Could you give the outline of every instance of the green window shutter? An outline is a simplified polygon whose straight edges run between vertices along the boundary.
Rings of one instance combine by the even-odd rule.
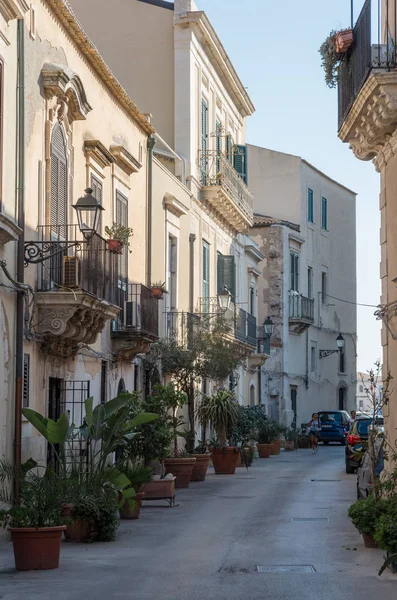
[[[307,199],[308,203],[307,212],[307,216],[308,222],[314,223],[314,207],[313,190],[309,188],[308,189],[308,195]]]
[[[327,205],[327,199],[323,197],[322,200],[322,223],[321,225],[323,230],[327,230],[328,228],[328,224]]]
[[[210,251],[209,244],[205,241],[203,241],[202,254],[203,271],[202,288],[202,292],[203,298],[210,298]]]
[[[290,257],[290,290],[295,291],[299,291],[299,255],[291,252]]]
[[[128,199],[120,192],[116,189],[116,223],[123,226],[128,227]],[[120,289],[126,289],[128,276],[128,249],[126,246],[118,257],[119,285]]]
[[[227,157],[230,162],[232,161],[232,151],[233,143],[231,135],[229,133],[226,138],[226,153]]]
[[[234,255],[226,255],[218,254],[217,267],[217,288],[218,293],[226,286],[231,293],[233,302],[235,301],[236,293],[236,266],[235,259]]]
[[[206,157],[208,142],[208,105],[206,101],[202,98],[201,109],[201,158],[202,184],[206,186],[207,164],[207,155]]]
[[[244,145],[235,145],[233,151],[233,165],[235,169],[246,184],[247,184],[248,180],[247,163],[247,147]]]
[[[221,139],[220,135],[221,129],[221,123],[218,121],[216,121],[216,172],[219,173],[220,171],[220,157],[219,159],[221,152]]]

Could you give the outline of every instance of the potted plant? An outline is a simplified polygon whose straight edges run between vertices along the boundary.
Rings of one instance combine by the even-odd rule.
[[[125,499],[120,508],[120,515],[121,519],[139,519],[142,502],[145,495],[143,491],[144,486],[152,481],[153,475],[152,469],[143,465],[135,465],[128,462],[119,466],[120,471],[124,473],[131,483],[130,486],[135,490],[135,495],[132,501]]]
[[[338,80],[339,66],[342,56],[337,50],[336,41],[337,32],[332,30],[320,47],[319,52],[321,56],[321,62],[324,72],[326,85],[330,88],[335,88],[337,84]]]
[[[393,495],[390,499],[386,500],[386,511],[379,516],[375,525],[374,539],[378,546],[387,551],[387,557],[379,573],[381,575],[387,566],[393,573],[397,573],[397,496]]]
[[[210,422],[216,432],[218,444],[211,447],[211,456],[214,469],[216,474],[234,474],[236,467],[239,451],[237,447],[226,445],[237,422],[238,417],[239,405],[234,395],[231,391],[224,389],[219,389],[213,396],[204,396],[198,406],[196,411],[196,415],[201,425],[206,427]]]
[[[286,428],[284,432],[284,450],[287,451],[293,451],[297,449],[297,445],[298,437],[299,435],[295,427],[289,427],[291,428]]]
[[[62,533],[66,528],[62,516],[63,499],[59,480],[56,474],[50,469],[46,469],[42,476],[36,471],[37,464],[31,459],[22,466],[20,471],[16,472],[10,464],[4,461],[0,462],[0,483],[4,486],[0,490],[0,501],[10,504],[10,508],[0,511],[0,525],[9,529],[12,538],[16,570],[43,570],[59,568],[60,548]],[[14,499],[7,491],[7,486],[11,484],[14,477],[18,480],[20,492],[19,502],[17,504]]]
[[[152,291],[152,295],[157,299],[162,299],[162,298],[164,294],[168,293],[166,287],[165,282],[163,282],[159,281],[159,282],[152,283],[151,288]]]
[[[193,450],[191,454],[196,460],[193,467],[193,473],[192,471],[191,481],[204,481],[206,477],[207,472],[211,456],[208,450],[208,445],[206,441],[201,441]]]
[[[335,36],[335,40],[336,52],[340,54],[344,54],[350,49],[353,44],[354,40],[354,33],[352,28],[348,28],[343,30],[338,31]]]
[[[302,423],[300,428],[298,432],[297,444],[298,448],[305,449],[307,449],[311,447],[310,435],[309,436],[308,428],[306,423]]]
[[[105,232],[108,237],[107,244],[108,250],[112,251],[112,252],[121,254],[123,248],[125,245],[128,249],[130,246],[129,238],[133,236],[133,229],[119,224],[114,223],[111,227],[105,226]]]
[[[276,455],[280,453],[281,442],[278,442],[279,438],[279,434],[280,430],[278,424],[274,421],[268,420],[260,427],[258,434],[258,440],[257,447],[260,458],[268,458],[272,455]]]
[[[237,463],[237,467],[242,466],[250,467],[253,461],[255,452],[253,445],[257,439],[259,429],[266,420],[265,410],[263,406],[243,406],[239,405],[237,422],[233,430],[230,439],[232,445],[239,447],[240,451],[240,455]]]
[[[348,515],[354,525],[362,535],[365,546],[371,548],[378,546],[374,537],[376,530],[377,522],[382,516],[387,514],[388,506],[388,501],[381,499],[377,500],[372,494],[364,500],[358,500],[348,509]],[[378,534],[377,539],[381,538]]]

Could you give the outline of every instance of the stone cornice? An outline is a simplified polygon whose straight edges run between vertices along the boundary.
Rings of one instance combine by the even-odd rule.
[[[245,253],[250,256],[258,263],[264,260],[265,256],[257,247],[252,244],[248,244],[244,246]]]
[[[84,140],[84,148],[87,156],[92,156],[97,163],[103,168],[111,165],[115,160],[112,155],[102,143],[98,140]]]
[[[125,171],[129,176],[133,173],[137,173],[141,169],[142,165],[132,154],[127,151],[127,149],[120,145],[110,145],[110,151],[119,167]]]
[[[397,128],[397,72],[372,73],[360,91],[347,117],[340,128],[338,135],[343,142],[348,142],[356,157],[362,160],[373,160],[378,171],[392,157],[397,149],[395,135]]]
[[[65,65],[45,63],[42,68],[41,74],[45,97],[49,99],[57,96],[61,101],[66,100],[68,117],[71,122],[75,120],[85,120],[87,115],[92,109],[91,105],[88,102],[84,87],[79,76]]]
[[[174,20],[174,25],[185,27],[188,25],[193,29],[203,46],[227,90],[243,116],[249,116],[253,114],[255,108],[231,61],[226,51],[207,16],[204,11],[192,11],[175,15]]]
[[[4,18],[7,22],[14,19],[19,19],[23,18],[25,13],[29,8],[28,3],[24,0],[0,0],[0,14],[2,14]]]

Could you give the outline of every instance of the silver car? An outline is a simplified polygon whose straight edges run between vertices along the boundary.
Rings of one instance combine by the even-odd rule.
[[[367,498],[373,485],[371,467],[371,461],[369,452],[367,449],[362,459],[357,472],[357,499],[363,499]],[[383,444],[381,439],[376,440],[375,450],[377,455],[376,472],[378,479],[383,470],[384,466]]]

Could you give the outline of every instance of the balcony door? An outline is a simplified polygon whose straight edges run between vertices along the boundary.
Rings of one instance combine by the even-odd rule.
[[[123,312],[125,309],[125,304],[128,299],[128,247],[124,247],[118,258],[118,275],[117,279],[118,283],[118,304],[122,309],[119,319],[120,317],[124,323],[124,316]],[[128,199],[118,190],[116,190],[116,223],[125,227],[128,227]]]
[[[59,243],[67,240],[68,209],[68,178],[67,149],[65,136],[61,125],[58,122],[54,127],[52,134],[50,153],[51,157],[50,204],[50,239],[54,244],[54,251]],[[48,285],[44,286],[50,289],[56,288],[63,283],[63,265],[66,252],[52,258],[44,264],[42,275],[43,279],[48,281]]]

